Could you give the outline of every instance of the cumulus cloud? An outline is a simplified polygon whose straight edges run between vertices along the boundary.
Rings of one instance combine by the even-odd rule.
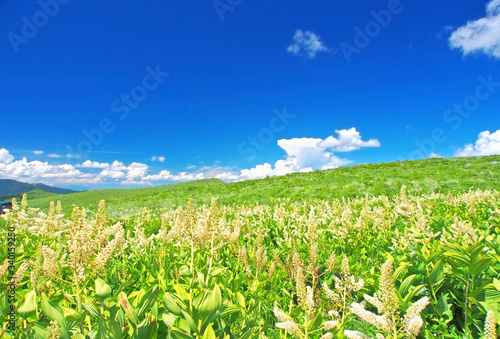
[[[327,52],[328,48],[323,44],[319,36],[312,32],[308,31],[297,30],[294,35],[293,39],[293,43],[286,48],[288,52],[298,56],[303,56],[311,59],[315,57],[317,53],[323,52]]]
[[[359,132],[354,128],[350,128],[352,129],[336,130],[338,137],[336,138],[332,136],[327,138],[319,144],[319,146],[327,148],[334,152],[349,152],[357,150],[361,148],[370,147],[380,147],[380,142],[375,139],[371,139],[367,141],[363,141]]]
[[[286,159],[282,159],[275,162],[274,166],[269,163],[261,164],[249,169],[242,169],[239,174],[228,171],[219,173],[216,177],[222,180],[235,181],[254,179],[259,179],[272,176],[279,176],[299,172],[309,172],[318,169],[322,170],[335,168],[352,163],[352,160],[337,157],[332,153],[337,152],[348,152],[360,149],[366,147],[380,147],[380,141],[373,139],[362,141],[360,133],[354,128],[351,129],[337,130],[337,138],[331,136],[325,139],[317,138],[304,138],[282,139],[278,140],[278,146],[282,148],[286,153]]]
[[[491,133],[488,131],[484,131],[479,134],[475,144],[468,144],[463,147],[455,152],[454,156],[457,157],[481,156],[494,155],[500,155],[500,130],[495,131],[497,132]]]
[[[449,40],[450,48],[460,48],[464,55],[475,52],[482,52],[493,57],[500,58],[500,0],[491,0],[486,7],[486,16],[477,20],[467,22],[467,24],[459,28],[453,32]]]
[[[429,154],[428,158],[443,158],[441,155],[433,152]]]
[[[135,161],[128,165],[118,161],[108,163],[86,160],[74,166],[69,164],[55,165],[39,161],[29,161],[25,158],[18,160],[4,148],[0,149],[0,178],[7,178],[30,182],[41,182],[51,185],[66,185],[77,184],[90,185],[106,183],[119,183],[125,185],[151,185],[156,182],[167,181],[179,182],[211,178],[216,178],[229,182],[263,178],[273,176],[279,176],[299,172],[308,172],[318,169],[331,169],[351,163],[351,160],[337,157],[334,152],[348,152],[367,147],[379,147],[380,143],[374,139],[366,141],[362,140],[360,133],[353,128],[345,130],[336,130],[337,136],[331,136],[325,139],[317,138],[304,138],[282,139],[277,142],[285,154],[285,158],[277,160],[274,164],[269,163],[259,164],[252,168],[237,170],[218,165],[211,167],[206,166],[199,168],[194,172],[186,171],[175,173],[165,169],[157,173],[149,173],[149,166]],[[193,170],[197,167],[190,166],[189,170]],[[156,157],[157,162],[164,157]]]

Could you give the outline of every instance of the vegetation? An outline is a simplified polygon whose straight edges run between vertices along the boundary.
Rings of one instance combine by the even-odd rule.
[[[57,193],[53,193],[37,189],[34,190],[25,192],[24,192],[11,196],[0,197],[0,201],[11,201],[14,197],[14,199],[21,200],[23,195],[26,194],[27,198],[31,200],[41,199],[46,198],[53,197],[58,195]]]
[[[69,189],[65,189],[53,187],[38,183],[36,184],[31,184],[9,179],[0,179],[0,196],[7,197],[11,197],[20,194],[35,190],[45,191],[46,192],[60,194],[65,194],[75,192],[75,191]]]
[[[51,200],[60,200],[69,214],[73,204],[95,210],[100,200],[105,199],[109,208],[120,210],[138,210],[145,207],[154,210],[159,208],[186,205],[188,198],[193,197],[196,205],[210,204],[212,197],[217,197],[221,205],[257,203],[274,204],[277,199],[290,199],[294,201],[318,199],[335,199],[364,197],[366,193],[372,196],[385,195],[391,198],[399,194],[402,185],[406,185],[408,189],[417,193],[428,193],[467,192],[471,187],[485,189],[500,187],[500,165],[491,165],[500,159],[499,155],[486,157],[438,159],[360,165],[307,173],[298,173],[284,176],[226,184],[216,178],[170,185],[136,189],[88,191],[30,201],[30,206],[47,209]]]
[[[152,200],[132,203],[135,196],[129,190],[119,191],[111,207],[101,201],[95,210],[74,206],[66,216],[60,203],[51,203],[45,212],[29,206],[26,197],[0,218],[0,235],[3,241],[0,250],[0,282],[8,288],[0,290],[0,325],[7,329],[9,307],[9,286],[16,285],[17,330],[0,332],[0,338],[331,338],[497,338],[497,325],[500,319],[500,193],[495,190],[498,171],[490,158],[450,159],[361,166],[325,172],[310,173],[301,177],[303,191],[313,195],[282,198],[277,187],[297,180],[297,175],[236,184],[199,182],[170,187],[138,189],[138,198],[147,196]],[[390,181],[387,188],[361,195],[361,185],[356,183],[355,197],[344,196],[338,187],[350,187],[345,171],[366,189],[373,182]],[[11,275],[8,257],[8,226],[16,231],[16,261]],[[225,191],[233,187],[233,193],[250,197],[249,187],[255,188],[255,198],[238,198]],[[419,166],[437,174],[428,178],[417,173]],[[203,205],[205,196],[212,193],[220,198]],[[327,186],[323,192],[316,182],[320,176]],[[189,195],[193,196],[177,206],[169,205]],[[390,191],[408,179],[411,189],[402,184],[397,192]],[[455,183],[447,189],[434,185]],[[489,175],[473,175],[478,169]],[[68,195],[87,194],[98,195],[96,191]],[[475,184],[468,188],[461,181]]]

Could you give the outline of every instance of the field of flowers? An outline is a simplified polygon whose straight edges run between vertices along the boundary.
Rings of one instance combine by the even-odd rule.
[[[272,204],[222,205],[213,199],[211,205],[196,207],[190,199],[186,207],[129,213],[107,210],[103,200],[95,212],[75,207],[67,219],[60,205],[52,203],[47,213],[29,207],[25,198],[0,219],[1,248],[0,253],[0,338],[342,338],[497,338],[496,325],[500,320],[500,194],[496,191],[472,189],[467,193],[445,194],[408,193],[403,185],[399,195],[392,198],[383,195],[352,199],[313,200],[300,202],[283,199]]]

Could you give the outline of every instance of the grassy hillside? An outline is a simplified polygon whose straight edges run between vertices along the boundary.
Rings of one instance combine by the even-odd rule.
[[[210,179],[170,185],[135,189],[115,189],[88,191],[59,196],[54,196],[29,201],[31,207],[47,208],[51,200],[60,200],[65,209],[71,208],[72,203],[94,209],[97,205],[100,199],[105,199],[108,206],[122,209],[135,210],[145,207],[153,209],[175,205],[185,205],[188,198],[192,197],[197,205],[209,204],[212,197],[218,197],[221,204],[232,204],[265,203],[277,199],[289,198],[293,201],[309,199],[353,198],[367,194],[374,195],[384,194],[390,197],[398,195],[403,184],[410,190],[419,193],[442,192],[467,192],[471,187],[485,189],[497,189],[500,185],[500,165],[492,165],[494,161],[500,160],[500,156],[436,159],[359,165],[309,173],[298,173],[285,176],[227,184],[217,179]]]
[[[154,207],[150,198],[162,199],[163,198],[169,199],[175,196],[184,195],[188,192],[192,192],[200,188],[210,188],[216,186],[225,185],[220,179],[204,179],[195,181],[161,186],[131,189],[116,189],[96,190],[80,192],[64,195],[57,195],[29,201],[30,207],[46,208],[52,201],[60,200],[64,208],[68,209],[74,204],[80,206],[84,206],[90,209],[96,208],[100,200],[105,199],[108,206],[114,206],[126,204],[132,201],[136,206],[140,207],[146,204],[150,207]],[[179,194],[182,190],[183,194]]]
[[[75,192],[74,190],[58,188],[39,183],[32,184],[18,181],[9,179],[0,179],[0,196],[5,197],[14,196],[21,193],[35,190],[39,190],[52,193],[61,194],[65,194]]]
[[[58,194],[45,191],[37,189],[31,191],[19,193],[15,195],[9,196],[0,197],[0,201],[9,201],[13,198],[20,200],[22,199],[23,194],[26,194],[29,201],[37,199],[47,198],[55,196],[58,196]]]

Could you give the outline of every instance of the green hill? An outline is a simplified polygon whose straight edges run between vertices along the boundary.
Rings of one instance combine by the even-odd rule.
[[[16,199],[21,201],[23,194],[26,194],[29,202],[30,201],[32,200],[46,198],[54,196],[58,196],[58,194],[45,191],[39,189],[35,189],[27,192],[22,192],[15,195],[11,196],[0,197],[0,201],[9,201],[13,198],[17,198]]]
[[[9,179],[0,179],[0,197],[8,197],[15,196],[21,193],[28,192],[36,190],[43,191],[51,193],[60,194],[66,194],[70,193],[75,192],[74,190],[58,188],[39,183],[32,184]]]
[[[127,210],[132,212],[144,207],[154,209],[176,205],[185,205],[188,198],[192,197],[196,204],[209,204],[212,197],[218,197],[221,204],[235,204],[264,203],[287,198],[294,200],[312,199],[351,198],[367,194],[374,195],[384,194],[390,197],[399,194],[402,185],[406,185],[408,189],[419,193],[468,191],[471,187],[485,189],[498,189],[500,185],[500,165],[494,165],[493,162],[500,160],[500,156],[489,156],[485,157],[430,159],[422,160],[360,165],[307,173],[297,173],[284,176],[226,184],[217,179],[209,179],[163,186],[133,189],[113,189],[88,191],[31,200],[29,205],[33,207],[47,208],[51,200],[60,200],[65,210],[70,209],[72,204],[94,209],[102,198],[106,201],[108,206],[113,209]]]

